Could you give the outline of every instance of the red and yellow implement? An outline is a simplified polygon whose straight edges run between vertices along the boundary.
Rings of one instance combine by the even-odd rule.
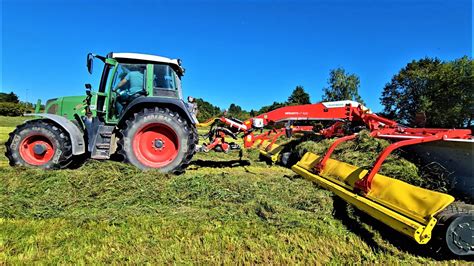
[[[338,137],[324,154],[318,155],[308,152],[296,164],[291,167],[293,171],[331,191],[349,203],[392,228],[410,237],[420,244],[426,244],[432,237],[432,232],[436,225],[442,226],[444,243],[451,252],[457,255],[474,255],[473,231],[474,221],[472,210],[446,214],[455,199],[450,195],[421,188],[378,173],[381,166],[390,153],[399,148],[411,146],[415,147],[427,143],[449,142],[473,146],[472,130],[454,129],[410,128],[375,114],[357,102],[349,101],[338,101],[304,105],[283,107],[258,116],[243,122],[234,119],[223,117],[218,119],[237,133],[243,133],[244,147],[259,147],[260,153],[275,162],[280,161],[280,153],[285,147],[276,143],[279,137],[285,135],[289,137],[296,132],[311,132],[327,138]],[[355,139],[359,131],[364,128],[370,131],[372,137],[389,139],[392,143],[382,151],[370,169],[365,169],[329,158],[337,146],[344,142]],[[333,121],[332,125],[316,132],[312,126],[297,125],[307,121],[326,121]],[[266,127],[284,122],[283,128],[273,128],[258,135],[254,134],[256,130],[261,130]],[[472,160],[472,153],[464,156],[468,160]],[[469,184],[465,189],[469,190]]]
[[[214,123],[214,122],[216,118],[211,118],[204,122],[200,122],[197,124],[195,125],[198,127],[207,127]]]
[[[312,153],[308,152],[303,157],[297,164],[292,166],[292,170],[304,177],[312,181],[333,192],[344,200],[396,230],[412,238],[420,244],[426,244],[431,238],[431,233],[438,220],[434,217],[455,200],[449,195],[420,188],[401,181],[378,174],[370,181],[371,188],[368,192],[363,192],[358,188],[357,183],[364,179],[367,175],[369,171],[346,163],[331,159],[327,160],[324,169],[317,170],[321,157]]]

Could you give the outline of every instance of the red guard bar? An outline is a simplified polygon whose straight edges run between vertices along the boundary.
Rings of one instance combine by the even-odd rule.
[[[391,144],[383,150],[376,160],[372,168],[364,178],[360,180],[355,183],[356,187],[367,193],[370,191],[373,178],[377,174],[386,158],[389,156],[392,151],[401,147],[423,143],[436,141],[440,140],[444,140],[450,138],[465,138],[467,130],[460,130],[456,129],[450,130],[446,130],[442,131],[437,129],[421,129],[421,131],[424,130],[431,132],[438,131],[435,134],[421,137],[404,140],[397,142]],[[376,137],[380,137],[380,133],[390,131],[386,129],[385,130],[375,131],[370,134]],[[387,136],[396,136],[399,132],[395,132],[395,129],[392,129],[392,134]],[[405,138],[410,136],[404,135]],[[382,137],[386,138],[386,136]]]

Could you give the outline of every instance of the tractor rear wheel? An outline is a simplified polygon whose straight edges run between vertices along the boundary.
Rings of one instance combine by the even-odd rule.
[[[9,135],[9,139],[6,143],[6,152],[5,154],[8,159],[11,166],[32,166],[47,169],[57,169],[67,167],[72,161],[72,145],[68,134],[60,127],[50,122],[43,120],[30,120],[19,126]]]
[[[133,114],[125,123],[125,127],[121,132],[121,137],[118,144],[119,149],[118,152],[124,159],[124,161],[132,164],[141,169],[149,169],[156,168],[163,172],[182,173],[188,165],[194,155],[197,136],[194,127],[178,114],[166,108],[146,108],[140,112]]]

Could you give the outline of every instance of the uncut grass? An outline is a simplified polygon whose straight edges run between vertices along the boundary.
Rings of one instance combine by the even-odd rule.
[[[284,264],[319,262],[341,264],[358,262],[377,263],[422,263],[433,262],[426,252],[413,249],[405,238],[368,218],[355,214],[349,206],[342,209],[344,219],[334,213],[341,211],[331,193],[295,175],[291,170],[257,161],[258,151],[248,151],[240,161],[238,153],[218,153],[198,154],[186,173],[178,176],[162,174],[155,171],[142,172],[131,166],[115,162],[89,161],[79,169],[51,171],[27,168],[0,167],[0,263],[119,263],[128,261],[138,263],[273,263]]]

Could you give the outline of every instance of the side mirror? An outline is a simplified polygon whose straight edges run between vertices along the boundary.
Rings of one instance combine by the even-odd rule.
[[[91,92],[92,88],[91,84],[85,84],[86,92],[87,95],[91,95]]]
[[[94,55],[91,53],[90,52],[87,56],[87,68],[89,73],[92,74],[93,70],[93,65]]]

